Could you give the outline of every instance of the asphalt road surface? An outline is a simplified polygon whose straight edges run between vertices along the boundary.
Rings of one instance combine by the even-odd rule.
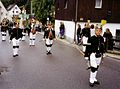
[[[46,51],[45,42],[41,40],[43,36],[41,34],[37,34],[36,44],[35,47],[30,47],[29,44],[29,39],[27,36],[26,40],[21,42],[20,45],[19,56],[14,58],[12,55],[12,44],[9,44],[9,38],[8,36],[6,42],[4,42],[0,41],[0,65],[3,66],[7,66],[9,71],[10,72],[5,72],[0,75],[0,89],[120,89],[120,60],[119,60],[112,58],[108,58],[110,57],[105,58],[103,63],[99,69],[97,77],[101,84],[97,86],[92,87],[94,88],[89,87],[89,81],[88,83],[89,77],[89,70],[86,70],[86,63],[83,56],[78,50],[71,46],[58,40],[55,40],[52,49],[52,55],[46,55]],[[0,39],[1,41],[1,36]]]

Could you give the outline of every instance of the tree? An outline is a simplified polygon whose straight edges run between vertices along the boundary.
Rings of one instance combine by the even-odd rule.
[[[53,22],[54,21],[53,14],[55,10],[54,4],[54,0],[32,0],[33,4],[33,11],[35,14],[36,18],[44,22],[48,21],[47,20],[47,18],[49,18],[51,22],[52,21]]]
[[[6,7],[13,3],[13,0],[1,0],[1,1],[6,8],[8,8]]]

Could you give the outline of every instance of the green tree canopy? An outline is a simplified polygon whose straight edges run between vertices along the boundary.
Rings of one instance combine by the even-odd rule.
[[[35,13],[35,15],[37,18],[38,19],[42,21],[46,21],[48,17],[50,20],[50,21],[54,22],[52,21],[54,21],[53,14],[55,10],[54,4],[54,0],[32,0],[33,4],[33,13]]]

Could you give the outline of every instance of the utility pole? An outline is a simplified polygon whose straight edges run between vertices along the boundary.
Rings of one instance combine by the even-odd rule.
[[[78,0],[74,0],[76,1],[76,5],[75,16],[75,26],[74,37],[74,41],[76,44],[76,28],[77,22],[78,10]]]
[[[32,4],[32,0],[31,1],[31,16],[33,13],[32,9],[33,11]]]

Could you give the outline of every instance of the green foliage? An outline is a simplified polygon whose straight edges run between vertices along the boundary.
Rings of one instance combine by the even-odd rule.
[[[54,19],[53,14],[55,10],[54,5],[54,0],[32,0],[33,4],[33,13],[35,13],[36,18],[42,21],[42,22],[46,22],[48,17],[49,17],[50,21],[52,21],[53,23]]]
[[[33,12],[35,15],[35,17],[43,22],[46,22],[48,17],[49,17],[49,20],[53,22],[54,22],[54,18],[53,14],[55,10],[54,4],[55,0],[32,0],[32,3]],[[30,3],[31,0],[1,0],[4,5],[6,8],[11,4],[12,4],[16,3],[19,7],[23,6],[27,7],[26,8],[27,13],[30,13],[31,1]]]
[[[11,4],[13,4],[13,0],[1,0],[1,1],[4,5],[6,8]]]

